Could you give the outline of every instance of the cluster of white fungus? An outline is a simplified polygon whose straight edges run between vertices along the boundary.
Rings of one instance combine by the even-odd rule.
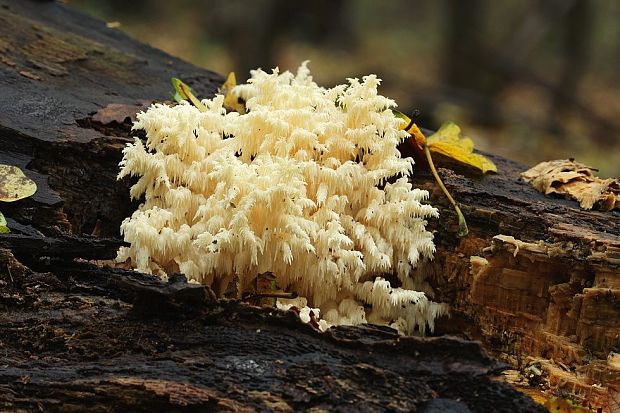
[[[414,271],[420,261],[431,258],[435,249],[425,219],[439,215],[434,207],[422,203],[428,192],[413,188],[407,179],[414,161],[401,158],[396,146],[407,136],[391,109],[396,103],[376,93],[380,80],[373,74],[330,89],[318,87],[304,63],[296,73],[253,71],[249,83],[235,87],[234,92],[246,101],[246,114],[225,111],[222,95],[202,101],[208,109],[205,113],[184,102],[173,107],[157,103],[139,115],[134,128],[146,130],[146,143],[139,139],[125,148],[119,178],[133,174],[140,177],[130,191],[133,198],[144,196],[144,202],[120,227],[129,246],[119,250],[118,261],[129,260],[137,270],[162,276],[180,271],[194,281],[211,285],[220,296],[234,280],[239,292],[250,290],[257,273],[273,272],[279,288],[300,293],[311,307],[320,308],[322,328],[335,324],[356,324],[368,322],[391,325],[406,333],[433,327],[434,318],[446,312],[445,306],[428,300]],[[398,279],[399,287],[393,287],[385,278]],[[278,306],[287,307],[283,299]]]

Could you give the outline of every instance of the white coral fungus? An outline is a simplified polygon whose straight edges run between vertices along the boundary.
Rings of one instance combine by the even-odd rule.
[[[439,215],[434,207],[421,203],[428,195],[426,191],[413,188],[407,179],[414,161],[401,158],[397,146],[406,136],[391,109],[395,102],[376,93],[380,80],[373,74],[326,90],[314,83],[304,63],[297,73],[255,70],[247,84],[237,86],[234,92],[246,100],[247,113],[225,112],[222,95],[202,101],[208,109],[205,113],[184,102],[173,107],[158,103],[139,115],[133,129],[144,129],[148,135],[145,143],[138,138],[125,148],[119,178],[133,174],[140,177],[131,190],[132,199],[144,196],[144,202],[120,227],[129,246],[119,250],[118,261],[130,260],[135,269],[164,276],[179,271],[191,279],[210,285],[221,295],[235,279],[238,291],[248,291],[258,273],[273,272],[280,288],[300,293],[312,307],[319,307],[325,323],[320,325],[372,323],[390,324],[406,333],[433,327],[434,318],[446,311],[446,306],[429,301],[412,275],[420,260],[432,258],[434,247],[432,234],[425,229],[426,218]],[[400,288],[393,287],[383,277],[399,279]],[[390,183],[388,178],[401,176]]]

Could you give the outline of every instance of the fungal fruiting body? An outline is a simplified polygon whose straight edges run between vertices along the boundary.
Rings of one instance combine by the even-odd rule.
[[[130,193],[133,198],[144,197],[144,202],[120,227],[129,247],[120,248],[118,261],[129,260],[137,270],[162,276],[180,271],[192,280],[210,285],[220,295],[234,282],[238,292],[248,291],[259,273],[272,272],[280,289],[298,292],[306,304],[321,313],[321,328],[334,324],[378,323],[391,325],[406,333],[433,327],[435,317],[446,312],[446,306],[428,300],[416,268],[421,261],[433,258],[433,235],[425,229],[426,218],[438,216],[437,209],[423,202],[429,193],[412,187],[407,178],[414,161],[401,157],[396,145],[408,136],[391,110],[396,104],[376,91],[380,81],[374,74],[332,88],[318,87],[304,63],[297,73],[255,70],[247,84],[236,86],[234,93],[246,101],[246,113],[226,112],[221,94],[203,101],[205,112],[185,102],[175,106],[156,104],[140,114],[134,128],[146,130],[146,142],[137,138],[124,149],[119,179],[129,175],[139,176]],[[293,305],[280,299],[280,308]]]

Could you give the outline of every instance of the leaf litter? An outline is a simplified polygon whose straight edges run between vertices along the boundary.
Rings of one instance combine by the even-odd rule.
[[[573,159],[543,162],[522,173],[521,177],[527,182],[531,183],[535,189],[547,195],[556,195],[575,200],[579,202],[581,208],[588,210],[593,209],[604,211],[610,211],[614,209],[620,209],[620,180],[612,178],[603,179],[594,175],[595,169],[575,161]]]

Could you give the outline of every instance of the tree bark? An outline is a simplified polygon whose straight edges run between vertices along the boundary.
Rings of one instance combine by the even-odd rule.
[[[586,399],[607,406],[618,388],[618,374],[606,355],[618,345],[619,240],[620,219],[616,213],[582,212],[574,202],[545,198],[517,179],[523,166],[493,156],[500,173],[481,178],[460,170],[441,170],[447,185],[463,206],[473,235],[457,239],[455,218],[428,175],[421,172],[412,177],[415,185],[432,190],[432,203],[441,207],[442,219],[430,223],[436,228],[437,257],[428,265],[437,299],[453,305],[452,318],[438,327],[449,335],[431,338],[399,337],[389,328],[371,326],[334,328],[323,334],[300,322],[296,314],[215,298],[209,287],[187,283],[181,274],[164,283],[150,276],[105,265],[122,243],[117,228],[137,206],[129,202],[129,181],[115,181],[123,146],[132,141],[131,122],[149,103],[169,99],[171,76],[182,78],[201,96],[212,94],[223,79],[133,40],[95,20],[56,3],[0,0],[0,163],[17,165],[39,185],[35,196],[0,206],[13,233],[0,237],[0,406],[5,410],[78,411],[320,411],[545,411],[495,376],[506,366],[492,358],[473,338],[483,339],[488,349],[516,365],[527,356],[544,357],[551,384],[558,361],[569,367],[564,381],[591,388],[588,379],[602,385]]]

